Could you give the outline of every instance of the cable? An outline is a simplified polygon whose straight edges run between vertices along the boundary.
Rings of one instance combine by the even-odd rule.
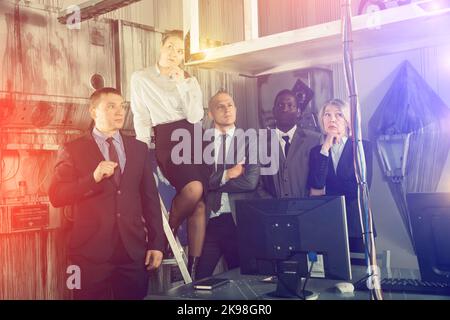
[[[286,288],[291,295],[296,297],[302,300],[305,300],[304,295],[303,293],[303,296],[298,294],[296,291],[291,289],[289,285],[284,282],[281,277],[277,277],[277,281],[281,282],[281,283],[285,289]]]
[[[360,107],[358,99],[357,88],[354,73],[352,40],[352,23],[351,0],[345,0],[342,6],[342,15],[343,57],[344,73],[350,100],[351,112],[351,125],[353,140],[353,148],[355,173],[358,185],[358,205],[360,221],[360,226],[363,231],[362,235],[365,247],[365,256],[369,274],[375,275],[375,268],[377,268],[375,240],[374,242],[372,212],[370,206],[370,200],[368,187],[366,181],[366,167],[364,151],[362,140]],[[383,299],[381,289],[371,289],[372,298],[379,300]]]
[[[277,281],[280,281],[283,286],[287,289],[290,294],[297,297],[302,300],[306,300],[306,286],[309,279],[311,278],[312,272],[314,265],[317,261],[317,253],[313,252],[308,252],[307,256],[311,262],[311,265],[303,283],[303,285],[301,291],[301,295],[297,292],[291,289],[290,286],[285,283],[282,279],[282,277],[277,277]],[[290,256],[285,260],[288,261],[296,254],[301,253],[303,252],[297,251],[291,251],[291,252]]]
[[[367,275],[353,283],[354,286],[356,287],[361,283],[365,281],[371,277],[372,276],[374,275],[372,274],[367,274]]]
[[[307,283],[310,278],[312,273],[313,267],[316,261],[312,261],[309,271],[306,278],[305,279],[302,290],[303,299],[305,299],[305,291]]]
[[[6,175],[5,174],[5,178],[1,181],[1,183],[3,183],[12,179],[17,175],[20,169],[20,165],[21,161],[20,154],[17,150],[17,167],[13,175],[9,177],[6,178],[7,175],[11,174],[10,173],[10,172]],[[2,169],[3,171],[3,166],[7,166],[3,158],[2,160]]]

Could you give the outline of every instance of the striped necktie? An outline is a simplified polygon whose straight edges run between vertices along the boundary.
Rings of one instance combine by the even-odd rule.
[[[120,185],[121,175],[121,171],[119,159],[116,148],[113,143],[113,138],[111,137],[106,140],[108,142],[109,146],[109,160],[118,164],[114,171],[114,173],[113,177],[117,187],[121,186]]]

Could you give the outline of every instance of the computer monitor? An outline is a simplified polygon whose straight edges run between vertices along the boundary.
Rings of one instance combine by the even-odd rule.
[[[287,199],[236,200],[236,216],[241,273],[259,275],[277,275],[277,267],[280,261],[286,261],[297,255],[302,255],[306,258],[307,254],[315,252],[323,263],[324,277],[328,279],[351,280],[351,272],[345,203],[345,198],[341,196],[323,196],[318,197]]]
[[[406,196],[411,220],[413,239],[418,261],[422,281],[439,282],[445,282],[450,283],[450,193],[411,193]]]

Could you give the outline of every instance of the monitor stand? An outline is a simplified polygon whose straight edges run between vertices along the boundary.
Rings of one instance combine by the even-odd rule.
[[[306,290],[302,291],[302,284],[304,280],[300,275],[293,273],[288,274],[279,274],[277,278],[277,286],[276,291],[269,293],[268,292],[268,296],[276,298],[298,298],[304,300],[314,300],[318,299],[318,294],[311,291]]]
[[[300,291],[297,295],[291,294],[287,294],[281,293],[277,290],[278,291],[271,292],[266,295],[273,298],[294,298],[304,300],[316,300],[319,298],[319,294],[311,291],[305,290],[304,293]]]

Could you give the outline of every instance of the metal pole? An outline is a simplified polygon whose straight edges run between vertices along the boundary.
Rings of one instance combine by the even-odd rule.
[[[342,11],[342,34],[343,38],[344,68],[351,110],[351,124],[353,144],[355,175],[358,183],[358,204],[360,221],[363,232],[363,240],[364,242],[368,276],[369,280],[367,283],[371,292],[372,299],[379,300],[383,299],[382,292],[380,286],[380,272],[377,265],[375,244],[373,230],[373,222],[370,204],[369,190],[367,182],[366,165],[365,157],[362,140],[361,119],[359,102],[355,77],[354,73],[353,56],[352,23],[351,0],[343,0]]]

